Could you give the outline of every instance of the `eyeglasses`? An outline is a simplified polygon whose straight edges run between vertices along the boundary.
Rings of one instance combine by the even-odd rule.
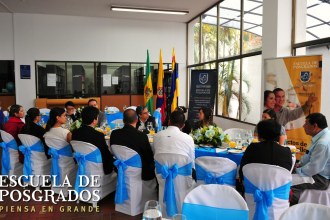
[[[142,114],[149,114],[148,110],[147,112],[143,112]]]

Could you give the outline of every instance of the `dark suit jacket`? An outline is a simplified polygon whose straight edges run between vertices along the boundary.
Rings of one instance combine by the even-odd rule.
[[[39,138],[42,142],[44,146],[45,153],[47,158],[50,158],[50,154],[49,156],[48,153],[49,148],[46,144],[43,135],[44,137],[45,132],[46,132],[44,128],[32,122],[28,128],[26,124],[22,127],[21,133],[24,134],[28,134]]]
[[[90,143],[94,145],[99,149],[101,153],[104,171],[105,174],[108,174],[112,172],[113,168],[113,164],[114,160],[112,155],[111,154],[105,141],[104,135],[96,130],[90,126],[84,125],[81,126],[81,127],[77,129],[72,132],[72,140],[76,140]]]
[[[145,128],[147,128],[147,126],[148,122],[152,122],[153,127],[154,129],[156,128],[156,124],[155,119],[153,116],[149,116],[149,117],[145,123],[144,121]],[[136,129],[138,129],[142,122],[139,120],[141,119],[139,119],[136,125]],[[150,132],[146,129],[147,130],[143,131],[146,135],[147,134]]]
[[[263,142],[255,143],[251,143],[246,150],[241,160],[239,174],[241,179],[243,180],[243,174],[242,169],[244,165],[251,163],[260,163],[265,164],[276,165],[284,168],[290,171],[292,166],[292,157],[290,149],[286,147],[284,147],[275,142],[271,141],[261,141]]]
[[[142,163],[142,180],[150,180],[155,177],[154,168],[154,159],[153,154],[147,135],[139,131],[131,125],[126,125],[121,129],[113,130],[111,134],[110,141],[110,145],[114,145],[113,144],[125,146],[134,150],[140,155]]]

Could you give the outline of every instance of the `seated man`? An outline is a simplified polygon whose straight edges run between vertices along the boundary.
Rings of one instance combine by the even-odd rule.
[[[92,106],[98,109],[99,110],[99,114],[98,119],[97,127],[100,127],[104,125],[105,124],[107,124],[107,119],[105,113],[104,113],[101,111],[100,111],[96,100],[94,99],[90,99],[88,102],[88,106]]]
[[[110,146],[115,144],[116,145],[121,145],[130,148],[138,153],[141,159],[142,165],[142,180],[151,180],[155,178],[154,167],[154,159],[150,144],[147,135],[139,131],[135,128],[137,121],[137,116],[135,111],[131,109],[124,110],[123,118],[124,126],[122,129],[117,129],[112,131],[110,139]]]
[[[138,117],[138,121],[136,124],[136,129],[137,129],[147,134],[150,132],[147,130],[147,127],[148,123],[151,123],[153,128],[155,129],[156,127],[155,119],[154,117],[149,115],[149,113],[148,109],[144,106],[139,106],[136,108],[136,112]]]
[[[65,103],[66,114],[67,116],[67,121],[71,120],[73,122],[77,120],[77,118],[75,114],[75,104],[71,101],[69,101]]]
[[[154,151],[155,155],[161,153],[169,153],[185,155],[192,161],[193,175],[194,180],[195,178],[195,171],[194,173],[195,165],[195,151],[194,142],[191,136],[187,134],[182,132],[181,130],[184,126],[185,122],[185,117],[183,111],[175,111],[170,114],[169,124],[168,128],[157,133],[154,137]]]
[[[243,156],[240,164],[239,175],[241,180],[243,180],[243,174],[242,169],[246,164],[253,163],[260,163],[265,164],[276,165],[284,168],[290,171],[292,167],[292,157],[290,149],[282,146],[277,143],[280,137],[281,125],[274,120],[269,119],[262,121],[257,124],[258,136],[260,143],[251,143],[246,150]]]
[[[106,174],[110,174],[112,172],[113,168],[113,164],[114,160],[112,155],[111,154],[105,141],[104,134],[95,130],[94,128],[96,125],[98,121],[99,110],[96,108],[92,106],[88,106],[83,109],[81,114],[82,118],[82,126],[72,132],[72,140],[74,140],[86,142],[90,143],[94,145],[100,150],[102,158],[103,164],[104,173]]]
[[[308,152],[302,157],[300,161],[296,166],[296,173],[302,176],[308,176],[313,178],[315,182],[314,184],[307,183],[296,185],[291,187],[292,193],[290,200],[290,204],[293,205],[298,203],[301,194],[304,190],[308,189],[325,190],[329,187],[330,180],[330,133],[328,129],[327,122],[325,116],[320,113],[312,113],[306,117],[305,125],[303,126],[306,134],[312,136],[312,142]]]

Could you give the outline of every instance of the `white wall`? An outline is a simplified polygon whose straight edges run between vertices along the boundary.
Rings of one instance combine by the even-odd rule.
[[[186,98],[184,93],[186,86],[186,25],[183,23],[112,19],[104,18],[82,17],[50,15],[28,14],[13,14],[15,71],[16,76],[16,102],[27,108],[34,106],[33,102],[36,97],[35,76],[35,60],[58,61],[96,61],[119,62],[146,62],[146,50],[149,49],[150,57],[151,62],[159,62],[159,49],[162,48],[163,52],[163,62],[171,62],[171,58],[172,48],[175,48],[177,61],[180,67],[179,73],[180,79],[181,94],[179,98],[179,103],[186,104]],[[19,65],[31,65],[31,79],[19,79]],[[0,45],[7,45],[13,42],[11,37],[0,40]],[[10,29],[10,21],[3,21],[1,18],[0,29],[9,25]]]
[[[14,58],[14,52],[13,35],[12,14],[8,13],[0,13],[0,60],[13,60]]]

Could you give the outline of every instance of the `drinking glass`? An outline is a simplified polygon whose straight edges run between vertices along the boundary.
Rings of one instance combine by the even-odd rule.
[[[145,220],[161,220],[162,218],[162,214],[160,204],[155,200],[150,200],[148,201],[147,201],[144,208],[143,217],[142,219]]]
[[[172,220],[187,220],[186,216],[183,214],[174,214],[176,215],[172,216]]]
[[[238,134],[240,133],[236,134],[235,143],[236,141],[236,147],[242,146],[242,139],[240,134]]]

